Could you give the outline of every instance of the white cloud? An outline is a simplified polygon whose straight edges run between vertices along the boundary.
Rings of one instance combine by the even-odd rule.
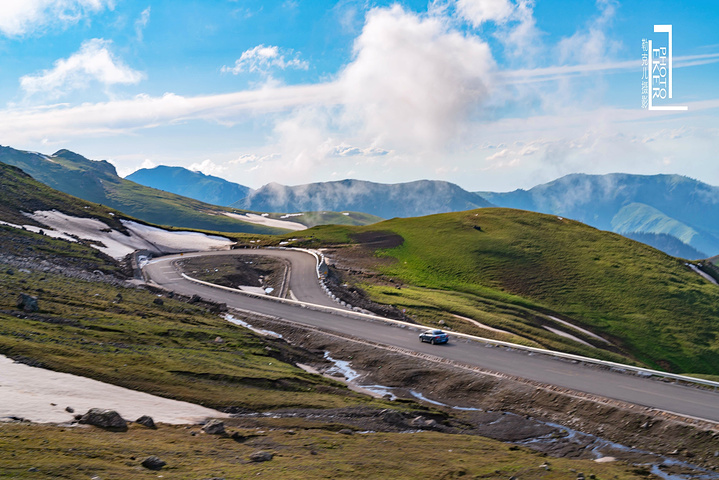
[[[457,10],[461,17],[470,22],[475,28],[486,22],[491,21],[500,23],[507,20],[513,12],[513,5],[507,0],[457,0]]]
[[[560,63],[585,64],[600,63],[605,61],[621,48],[621,43],[613,39],[608,35],[608,31],[611,26],[618,5],[616,0],[596,0],[599,16],[591,20],[585,29],[579,30],[569,37],[564,38],[558,43],[557,48]]]
[[[270,88],[215,95],[191,97],[169,94],[159,97],[139,95],[132,99],[95,103],[89,103],[73,106],[62,104],[20,109],[7,109],[0,111],[0,128],[6,141],[18,144],[47,137],[82,138],[89,136],[106,136],[126,134],[137,130],[170,125],[195,120],[218,122],[229,125],[236,121],[246,119],[247,115],[282,112],[304,105],[336,104],[339,99],[338,90],[334,84],[313,85]]]
[[[52,69],[43,71],[38,75],[23,76],[20,80],[20,85],[27,95],[32,95],[40,93],[51,98],[59,98],[70,91],[87,88],[91,81],[97,81],[106,87],[117,84],[136,84],[144,78],[143,74],[130,68],[110,52],[111,41],[100,39],[93,39],[83,42],[81,49],[66,59],[57,60]]]
[[[194,163],[189,166],[189,170],[203,173],[209,175],[219,176],[227,170],[227,166],[217,164],[210,159],[206,159],[199,163]]]
[[[0,3],[0,30],[5,36],[12,37],[20,36],[31,33],[51,25],[58,25],[66,26],[77,22],[90,14],[114,7],[114,0],[5,0]]]
[[[276,46],[271,46],[259,45],[242,53],[240,58],[236,60],[234,67],[223,66],[221,70],[224,74],[228,72],[237,75],[244,72],[267,74],[274,68],[283,69],[296,69],[307,70],[309,66],[308,62],[299,59],[299,53],[295,54],[292,49],[281,49]]]
[[[512,57],[521,59],[525,63],[533,63],[533,59],[538,55],[542,48],[542,36],[540,31],[536,25],[536,20],[533,13],[533,0],[518,0],[516,7],[510,19],[512,22],[499,32],[498,36],[500,40],[504,44],[505,48]]]
[[[348,157],[359,156],[368,157],[383,156],[389,154],[389,151],[376,147],[371,147],[363,148],[352,146],[343,143],[336,146],[332,151],[332,155],[340,157]]]
[[[466,122],[479,108],[489,95],[493,81],[494,62],[488,45],[476,36],[466,35],[451,29],[446,19],[435,17],[423,18],[396,5],[386,9],[374,9],[368,13],[364,29],[354,44],[355,58],[342,73],[338,81],[344,92],[345,120],[356,123],[369,142],[416,151],[439,150],[461,136],[465,129]]]
[[[147,26],[149,24],[151,11],[151,7],[149,5],[141,14],[139,18],[135,22],[135,30],[137,39],[141,42],[143,40],[144,30]]]

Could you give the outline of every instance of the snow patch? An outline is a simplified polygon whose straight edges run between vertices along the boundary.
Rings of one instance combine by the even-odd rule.
[[[201,250],[214,250],[229,249],[233,242],[223,237],[206,235],[201,233],[184,231],[169,231],[125,220],[121,221],[130,234],[128,235],[108,227],[109,226],[98,219],[74,217],[58,211],[37,211],[32,214],[25,214],[30,218],[51,228],[52,230],[42,229],[46,235],[73,240],[71,236],[76,236],[82,239],[94,242],[93,246],[114,258],[120,259],[137,250],[147,250],[156,254],[185,252]]]
[[[74,415],[65,411],[65,407],[71,406],[77,413],[84,413],[91,408],[115,409],[124,419],[133,420],[143,415],[149,415],[157,422],[176,424],[199,423],[209,417],[227,417],[228,415],[221,412],[186,402],[168,399],[74,375],[48,370],[14,362],[5,356],[0,357],[0,419],[17,417],[40,423],[56,423],[72,421]]]
[[[265,226],[278,228],[295,231],[304,230],[308,228],[306,226],[296,222],[290,222],[290,221],[268,218],[268,214],[257,215],[253,213],[239,214],[224,212],[224,215],[246,222]]]

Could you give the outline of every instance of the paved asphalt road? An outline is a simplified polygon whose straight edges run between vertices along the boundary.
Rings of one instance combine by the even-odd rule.
[[[719,392],[672,384],[575,364],[543,355],[531,355],[526,352],[501,348],[491,348],[483,343],[454,338],[446,345],[432,345],[418,342],[418,331],[378,321],[348,317],[240,294],[194,283],[181,277],[171,264],[180,255],[157,258],[143,269],[151,280],[167,289],[186,295],[197,294],[206,299],[228,304],[228,306],[283,318],[289,321],[313,326],[393,346],[402,347],[499,372],[544,383],[688,416],[719,422]],[[183,257],[195,255],[268,255],[288,259],[292,263],[290,289],[297,298],[305,302],[337,307],[318,285],[315,270],[315,259],[311,254],[286,250],[235,250],[222,252],[187,254]]]

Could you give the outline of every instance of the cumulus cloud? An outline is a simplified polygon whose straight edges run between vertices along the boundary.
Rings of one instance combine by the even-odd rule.
[[[372,143],[394,147],[398,146],[411,150],[438,150],[463,134],[465,123],[485,100],[491,90],[495,65],[488,45],[478,37],[464,34],[450,28],[448,19],[437,17],[421,17],[396,5],[390,8],[373,10],[368,13],[365,25],[354,45],[354,59],[342,73],[338,81],[343,91],[347,120],[357,122],[361,130]]]
[[[245,72],[267,74],[273,69],[296,69],[307,70],[309,66],[308,62],[301,60],[299,53],[294,53],[293,49],[280,49],[280,47],[272,46],[259,45],[251,49],[244,51],[232,67],[223,66],[221,70],[224,73],[231,73],[235,75]]]
[[[70,91],[87,88],[91,81],[97,81],[106,87],[117,84],[136,84],[144,78],[143,74],[130,68],[112,54],[110,50],[112,42],[104,39],[94,39],[83,42],[79,51],[65,59],[56,60],[52,69],[43,71],[39,74],[23,76],[20,80],[20,85],[27,95],[42,94],[52,98],[59,98]]]
[[[0,3],[0,32],[10,38],[32,33],[51,25],[55,26],[59,25],[66,26],[77,22],[90,14],[114,7],[114,0],[5,0]]]

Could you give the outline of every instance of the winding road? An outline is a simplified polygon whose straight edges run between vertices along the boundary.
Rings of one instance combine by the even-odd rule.
[[[196,283],[183,277],[172,264],[176,259],[194,256],[221,255],[260,255],[281,258],[289,261],[291,265],[289,289],[295,297],[304,303],[339,309],[338,305],[327,296],[317,281],[315,257],[308,253],[290,250],[250,249],[215,252],[203,252],[163,257],[154,260],[143,268],[148,279],[161,287],[185,295],[196,294],[208,300],[224,303],[231,307],[277,317],[296,323],[316,327],[342,335],[347,335],[475,366],[501,373],[664,411],[719,423],[719,392],[659,381],[597,368],[593,368],[544,355],[535,355],[522,351],[504,348],[493,348],[481,342],[454,338],[448,345],[431,345],[419,342],[417,330],[344,312],[334,312],[330,309],[308,309],[295,302],[285,302],[247,295]]]

